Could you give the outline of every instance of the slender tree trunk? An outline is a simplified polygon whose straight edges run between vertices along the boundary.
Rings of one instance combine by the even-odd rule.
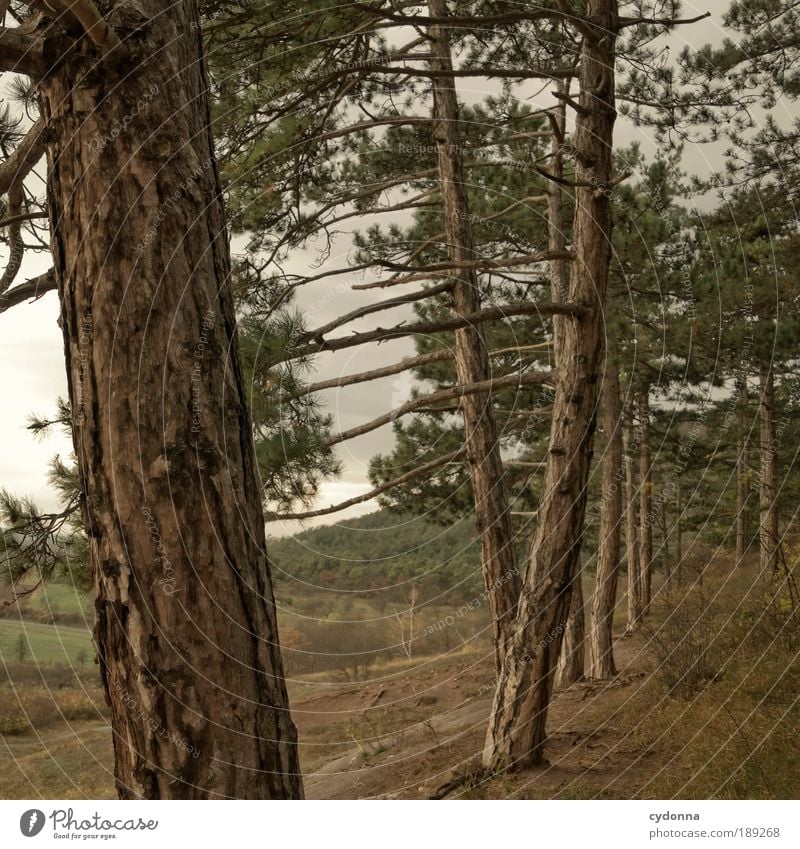
[[[567,242],[565,228],[563,205],[563,189],[559,182],[564,176],[563,153],[563,142],[566,131],[566,104],[562,99],[553,111],[551,120],[553,131],[549,169],[554,178],[547,183],[548,221],[548,249],[555,254],[560,254],[566,251]],[[554,303],[566,302],[568,296],[568,279],[567,262],[563,259],[552,259],[549,263],[552,299]],[[556,84],[558,91],[562,94],[568,94],[569,80],[563,80]]]
[[[760,366],[760,511],[759,534],[760,562],[762,574],[771,576],[777,573],[778,565],[779,522],[777,502],[777,442],[774,409],[774,378],[771,364],[767,363]]]
[[[631,417],[627,415],[623,432],[624,446],[624,458],[626,489],[625,502],[626,550],[628,589],[627,597],[628,601],[626,634],[631,634],[637,629],[642,616],[642,574],[639,561],[640,551],[638,540],[638,527],[636,493],[636,481],[634,461],[631,453],[634,442],[634,429]]]
[[[608,679],[617,674],[613,655],[612,629],[616,602],[620,560],[623,495],[623,424],[618,370],[615,364],[608,358],[602,389],[601,409],[606,451],[603,456],[602,498],[600,511],[596,582],[592,603],[589,649],[589,677],[595,679]]]
[[[514,544],[513,531],[491,393],[477,393],[462,397],[461,408],[465,430],[467,454],[475,505],[476,520],[481,546],[481,560],[494,628],[495,661],[498,667],[509,635],[519,597],[521,583]],[[466,262],[475,259],[459,126],[459,112],[453,76],[441,76],[433,79],[433,113],[439,177],[441,187],[445,234],[449,251],[449,259],[455,262]],[[491,366],[483,330],[480,326],[469,326],[455,331],[454,359],[459,382],[466,385],[491,379]],[[461,316],[479,311],[481,303],[476,272],[465,270],[453,275],[452,305],[455,315]],[[453,71],[448,27],[435,25],[429,28],[432,71]],[[445,0],[428,0],[431,17],[444,18],[448,13]]]
[[[741,564],[750,546],[750,521],[749,498],[750,483],[749,476],[749,438],[748,434],[749,426],[747,412],[748,401],[747,372],[743,372],[739,375],[737,390],[738,413],[737,417],[738,433],[737,456],[737,521],[736,544],[737,561]]]
[[[569,301],[584,303],[589,311],[583,319],[557,319],[554,324],[557,376],[548,454],[537,525],[514,630],[502,664],[484,751],[484,766],[491,769],[518,768],[537,764],[543,761],[546,723],[556,665],[571,603],[571,586],[577,572],[583,528],[605,330],[603,312],[611,253],[611,193],[613,128],[616,115],[614,97],[615,36],[618,22],[615,0],[587,0],[587,19],[593,23],[581,46],[579,107],[575,127],[575,214],[573,231],[574,259],[570,276]]]
[[[662,571],[665,576],[670,574],[671,567],[668,522],[667,505],[662,493],[659,499],[658,514],[660,531],[662,543],[661,546],[661,565]]]
[[[196,3],[186,0],[172,5],[168,13],[154,0],[116,6],[115,17],[130,54],[124,63],[99,62],[86,38],[63,55],[57,38],[45,44],[53,52],[50,72],[39,85],[42,114],[47,122],[52,253],[59,286],[75,449],[81,474],[96,608],[95,642],[112,721],[118,794],[125,798],[301,798],[302,794],[295,729],[288,711],[246,395],[240,365],[229,279],[231,271],[224,210],[211,139],[207,83]]]
[[[678,585],[682,583],[683,575],[682,519],[683,515],[682,487],[678,478],[676,488],[676,516],[675,523],[676,555],[676,573]]]
[[[559,659],[556,670],[554,686],[559,689],[565,689],[578,682],[584,680],[585,664],[585,621],[584,598],[582,583],[582,569],[579,568],[572,585],[571,603]]]
[[[653,560],[652,462],[651,458],[650,429],[649,388],[644,388],[639,396],[639,475],[640,497],[640,552],[639,565],[642,575],[641,585],[642,607],[642,616],[646,616],[650,608]]]

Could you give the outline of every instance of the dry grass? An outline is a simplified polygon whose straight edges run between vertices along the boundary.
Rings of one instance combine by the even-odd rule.
[[[786,585],[763,580],[754,567],[736,568],[717,562],[713,568],[705,571],[702,582],[665,591],[654,605],[650,624],[645,634],[658,660],[657,672],[627,709],[632,729],[629,739],[646,750],[655,750],[658,765],[637,795],[666,798],[797,798],[800,793],[800,745],[796,731],[800,723],[800,628],[800,614],[792,606]]]
[[[66,721],[101,719],[108,714],[101,689],[86,690],[70,689],[49,690],[42,688],[24,688],[17,690],[3,688],[0,692],[0,735],[7,736],[24,734]]]

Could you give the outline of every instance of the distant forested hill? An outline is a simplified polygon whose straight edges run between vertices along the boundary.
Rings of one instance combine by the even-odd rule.
[[[473,518],[465,518],[446,528],[421,518],[382,510],[361,517],[307,530],[289,538],[269,540],[269,555],[274,566],[273,575],[279,584],[291,583],[295,592],[299,581],[317,587],[366,590],[390,588],[414,577],[426,596],[432,592],[448,590],[454,595],[473,594],[482,588],[478,546]]]

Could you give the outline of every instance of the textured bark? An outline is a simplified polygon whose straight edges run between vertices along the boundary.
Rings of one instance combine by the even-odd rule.
[[[639,562],[640,552],[638,541],[638,528],[636,494],[636,479],[634,461],[631,455],[631,448],[634,442],[633,435],[633,424],[627,416],[623,432],[624,449],[625,483],[626,490],[625,497],[626,553],[628,585],[627,597],[628,601],[626,634],[633,633],[637,628],[642,617],[642,575]]]
[[[617,674],[613,656],[612,625],[616,604],[620,558],[623,503],[623,425],[618,372],[616,366],[608,360],[601,393],[601,410],[605,442],[602,476],[602,499],[600,511],[596,582],[592,603],[589,646],[589,677],[595,679],[608,679]]]
[[[584,598],[582,582],[582,570],[579,570],[573,581],[569,614],[556,670],[554,686],[559,689],[565,689],[584,679],[586,643],[585,636],[585,619]]]
[[[650,431],[649,389],[645,387],[639,395],[639,459],[640,513],[640,547],[639,566],[641,573],[642,616],[646,616],[650,608],[653,561],[652,461],[651,456]]]
[[[592,23],[581,45],[579,106],[573,142],[575,157],[575,212],[573,234],[575,257],[571,267],[569,299],[588,306],[584,319],[554,319],[557,377],[547,460],[536,528],[514,629],[501,669],[483,755],[484,766],[491,769],[511,769],[535,765],[543,761],[546,723],[556,665],[571,602],[571,588],[579,562],[604,339],[603,306],[606,294],[611,247],[611,206],[612,142],[615,117],[614,92],[615,36],[618,24],[615,0],[587,0],[587,17]]]
[[[513,531],[491,392],[463,395],[461,402],[468,462],[475,506],[476,522],[480,540],[482,569],[493,622],[495,658],[498,667],[510,633],[521,585],[513,537]],[[446,240],[452,263],[471,263],[475,258],[460,136],[458,102],[453,78],[444,74],[433,79],[433,117]],[[454,359],[459,382],[464,385],[483,382],[491,379],[491,364],[484,334],[481,326],[466,326],[455,331]],[[457,318],[477,312],[482,308],[475,270],[466,267],[453,273],[452,308]],[[431,69],[437,72],[452,71],[452,62],[448,28],[436,25],[429,28]],[[428,0],[431,17],[444,18],[449,14],[445,0]]]
[[[187,0],[171,5],[168,15],[155,0],[117,7],[114,19],[130,53],[125,63],[101,62],[87,39],[62,55],[58,37],[44,44],[50,73],[39,84],[42,114],[48,125],[48,182],[54,266],[59,286],[75,448],[85,495],[85,517],[96,601],[95,641],[112,721],[118,794],[125,798],[297,798],[302,796],[295,729],[289,714],[278,641],[275,606],[264,542],[264,527],[229,284],[230,258],[221,191],[212,149],[207,84],[196,3]]]
[[[771,364],[761,365],[759,376],[760,396],[760,508],[759,535],[760,565],[762,573],[772,576],[778,572],[779,521],[777,503],[777,442],[774,409],[774,379]]]
[[[747,553],[750,546],[750,509],[749,498],[750,486],[749,463],[749,426],[747,413],[748,399],[747,376],[744,372],[739,376],[737,390],[737,423],[738,427],[737,440],[737,504],[736,547],[737,559],[740,563]]]

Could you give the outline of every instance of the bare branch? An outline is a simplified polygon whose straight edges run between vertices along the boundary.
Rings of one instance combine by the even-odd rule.
[[[382,311],[422,300],[447,291],[452,287],[452,282],[447,282],[413,293],[366,305],[350,312],[321,327],[304,334],[303,340],[323,339],[324,335],[346,324],[376,312]]]
[[[372,342],[380,342],[414,335],[448,331],[503,318],[526,315],[562,315],[580,318],[586,314],[586,307],[572,303],[538,303],[522,302],[493,307],[463,316],[439,321],[426,321],[393,327],[386,329],[382,328],[328,340],[321,340],[286,351],[284,356],[274,361],[272,365],[325,351],[336,351]]]
[[[532,372],[524,374],[514,374],[465,385],[458,385],[414,398],[391,411],[363,424],[327,438],[323,443],[326,446],[332,446],[362,435],[392,422],[405,415],[436,403],[473,394],[489,393],[506,388],[534,385],[552,381],[553,375],[549,372]]]
[[[453,358],[453,352],[449,350],[442,350],[411,357],[405,358],[399,362],[380,368],[363,372],[338,377],[308,385],[291,397],[301,397],[332,388],[338,388],[379,379],[410,370],[419,366],[437,362],[447,361]],[[543,346],[539,345],[512,347],[489,352],[490,357],[505,355],[511,353],[521,354],[530,351],[541,350]],[[543,347],[549,347],[551,343],[545,343]]]
[[[0,313],[4,312],[10,308],[31,299],[37,300],[46,293],[57,289],[57,282],[52,268],[48,272],[15,287],[0,296]]]
[[[417,467],[402,475],[377,487],[366,493],[329,507],[297,514],[285,513],[266,513],[267,521],[288,520],[299,520],[329,515],[370,500],[396,487],[418,478],[423,477],[436,468],[463,460],[466,454],[466,448],[462,448]]]
[[[637,25],[650,25],[663,26],[669,28],[681,25],[693,24],[703,20],[711,16],[711,12],[709,11],[692,18],[664,18],[630,17],[621,17],[619,20],[620,29]]]
[[[0,228],[9,226],[19,222],[23,223],[27,221],[45,219],[49,217],[47,212],[29,212],[11,216],[4,219],[0,220]]]
[[[383,281],[376,281],[364,284],[355,284],[351,287],[355,290],[363,290],[393,286],[426,279],[433,277],[449,276],[449,271],[460,270],[491,271],[533,264],[554,259],[571,260],[574,256],[569,252],[554,252],[547,251],[537,254],[531,254],[513,258],[483,259],[456,262],[450,261],[445,261],[424,266],[406,266],[411,269],[411,273],[395,276]]]

